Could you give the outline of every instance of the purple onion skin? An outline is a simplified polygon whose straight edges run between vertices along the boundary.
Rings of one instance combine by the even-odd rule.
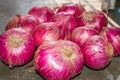
[[[85,62],[85,64],[89,67],[93,69],[102,69],[106,67],[111,61],[113,56],[113,48],[111,44],[106,40],[102,37],[98,35],[95,35],[93,36],[87,40],[83,47],[84,56],[85,60],[84,58]]]
[[[94,29],[86,27],[79,27],[75,28],[72,32],[72,41],[76,42],[80,47],[82,47],[86,41],[88,39],[92,36],[94,35],[98,35],[96,31]]]
[[[23,65],[27,63],[33,58],[34,54],[35,44],[34,46],[34,41],[31,35],[27,33],[28,32],[23,29],[19,28],[13,28],[11,29],[10,29],[6,31],[0,35],[0,60],[6,64],[9,65],[10,68],[13,68],[15,66],[19,66]]]
[[[59,38],[59,29],[56,23],[52,22],[45,22],[47,23],[42,23],[38,25],[33,34],[34,41],[36,46],[38,47],[40,45],[44,42],[56,40],[60,39]]]
[[[77,18],[77,17],[82,15],[82,14],[85,10],[85,8],[80,4],[72,4],[68,3],[70,4],[65,4],[58,8],[57,13],[61,12],[65,12],[74,16]]]
[[[103,30],[103,28],[107,26],[108,22],[106,17],[103,12],[99,11],[86,11],[78,18],[77,22],[78,20],[78,26],[87,26],[94,29],[99,33]]]
[[[39,20],[40,23],[47,22],[49,22],[53,15],[54,15],[54,11],[53,10],[46,6],[35,6],[31,8],[28,12],[28,14],[32,15]]]
[[[60,39],[66,39],[70,40],[71,38],[71,34],[73,30],[77,27],[79,27],[77,25],[77,21],[75,17],[71,15],[66,13],[67,12],[60,12],[56,14],[51,18],[52,23],[53,22],[56,22],[58,24],[60,31]]]
[[[108,40],[112,45],[114,49],[114,56],[119,56],[120,54],[120,28],[114,26],[106,28],[106,29],[102,32],[99,34],[102,35],[108,39]]]
[[[64,40],[60,40],[56,41],[52,41],[48,43],[41,47],[41,46],[38,48],[35,54],[34,61],[35,65],[34,66],[37,71],[47,80],[68,80],[81,72],[84,62],[83,54],[81,50],[77,44],[73,42]]]

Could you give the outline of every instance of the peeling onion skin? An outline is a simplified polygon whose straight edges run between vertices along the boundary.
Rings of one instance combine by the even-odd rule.
[[[0,35],[0,60],[4,63],[8,65],[9,65],[10,68],[13,68],[15,66],[19,66],[23,65],[27,63],[33,58],[34,54],[35,44],[34,46],[34,41],[31,35],[27,33],[28,32],[21,28],[13,28],[11,29],[10,29],[4,32]]]
[[[58,24],[60,31],[60,39],[66,39],[70,40],[71,38],[71,33],[77,26],[78,28],[77,23],[77,21],[75,17],[70,14],[68,14],[65,12],[60,12],[56,14],[51,18],[51,22],[54,22]]]
[[[85,62],[85,64],[89,67],[93,69],[102,69],[106,67],[112,60],[113,56],[113,51],[114,53],[112,45],[106,40],[102,37],[98,35],[95,35],[93,36],[87,40],[83,47],[84,56],[85,60],[84,58]]]
[[[60,7],[58,8],[57,13],[62,12],[67,12],[67,13],[72,15],[76,17],[77,19],[77,17],[82,15],[82,14],[85,10],[85,9],[81,4],[77,4],[67,3],[69,4],[64,4]]]
[[[106,17],[103,12],[99,11],[86,11],[80,16],[79,16],[78,20],[77,18],[78,26],[85,26],[95,29],[98,33],[102,32],[100,31],[103,30],[104,27],[107,27],[108,22]]]
[[[86,27],[86,26],[82,27],[79,27],[75,28],[72,32],[72,41],[76,42],[80,47],[82,47],[86,41],[88,39],[92,36],[94,35],[98,35],[96,31],[94,29]]]
[[[33,34],[33,39],[34,37],[35,44],[37,47],[42,44],[42,43],[51,41],[56,40],[60,39],[59,38],[59,29],[57,24],[53,22],[45,22],[47,23],[42,23],[38,25]]]
[[[105,39],[106,37],[109,42],[110,42],[114,49],[114,56],[119,56],[120,54],[120,28],[113,26],[109,27],[108,27],[103,30],[103,31],[99,34],[105,37]]]
[[[81,50],[77,44],[73,42],[64,40],[60,40],[56,41],[52,41],[41,46],[37,49],[35,55],[34,60],[34,64],[35,70],[39,72],[46,80],[68,80],[81,72],[84,62],[83,54]]]
[[[54,11],[48,7],[44,6],[35,6],[31,8],[28,12],[28,14],[32,15],[39,20],[40,23],[47,22],[49,22],[51,18],[54,14]]]

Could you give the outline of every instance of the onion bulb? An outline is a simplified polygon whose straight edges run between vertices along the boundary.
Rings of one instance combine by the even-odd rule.
[[[31,15],[26,14],[28,15],[20,15],[18,14],[16,15],[10,20],[6,26],[6,27],[5,31],[6,30],[13,28],[17,28],[20,27],[28,31],[29,32],[33,33],[33,32],[35,28],[39,23],[39,22],[36,18]]]
[[[6,64],[9,65],[10,69],[11,68],[15,66],[19,66],[23,65],[27,63],[33,58],[34,54],[34,47],[35,49],[34,41],[32,37],[28,32],[27,34],[27,31],[21,28],[13,28],[11,29],[10,29],[4,32],[0,35],[0,60]]]
[[[71,15],[66,13],[67,12],[61,12],[56,14],[52,17],[51,21],[57,23],[59,25],[60,33],[60,38],[63,39],[71,39],[71,33],[77,26],[78,28],[76,18],[75,17]]]
[[[102,69],[106,67],[111,61],[113,56],[113,51],[114,53],[112,45],[105,39],[102,37],[98,35],[93,35],[95,36],[90,37],[85,43],[83,46],[84,57],[85,59],[85,64],[89,67],[93,69]]]
[[[75,28],[72,32],[72,41],[76,42],[80,47],[82,47],[88,38],[89,39],[91,36],[96,35],[97,35],[97,33],[94,29],[90,28],[89,28],[85,26],[86,27],[79,27]]]
[[[105,28],[105,30],[104,30],[99,34],[105,37],[106,39],[107,37],[107,39],[112,45],[114,49],[114,56],[119,56],[120,54],[120,28],[113,26]]]
[[[79,15],[78,22],[78,26],[85,26],[95,29],[99,34],[100,32],[103,28],[107,26],[108,22],[106,17],[103,12],[99,11],[85,11],[80,17]]]
[[[32,7],[29,11],[28,14],[32,15],[39,20],[40,23],[47,22],[49,22],[52,16],[54,15],[54,11],[48,7],[44,6],[36,6]]]
[[[38,46],[43,43],[46,42],[56,40],[60,39],[59,38],[59,29],[57,24],[53,22],[45,22],[47,23],[42,23],[38,25],[34,32],[33,36],[35,43],[36,46]]]
[[[44,45],[39,47],[36,51],[34,59],[34,64],[35,70],[39,72],[46,80],[68,80],[81,72],[83,65],[84,61],[83,54],[81,50],[77,44],[71,41],[63,40],[58,40],[56,41],[52,41],[48,43],[47,43]]]
[[[68,4],[64,4],[60,7],[58,8],[57,13],[61,12],[65,12],[72,15],[76,17],[83,15],[82,14],[85,10],[85,8],[80,4],[76,4],[70,3]]]

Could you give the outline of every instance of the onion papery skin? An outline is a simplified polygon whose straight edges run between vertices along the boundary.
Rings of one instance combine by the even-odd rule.
[[[38,18],[36,18],[31,15],[26,14],[28,15],[20,15],[18,14],[16,15],[10,20],[6,26],[6,27],[5,31],[6,30],[13,28],[17,28],[20,27],[26,30],[31,33],[33,33],[33,32],[35,28],[39,23],[40,22],[36,19]]]
[[[18,14],[14,15],[11,19],[12,20],[8,20],[10,21],[6,24],[5,29],[6,30],[13,28],[14,28],[18,27],[18,23],[21,16],[20,14]]]
[[[78,23],[78,26],[85,26],[95,29],[98,33],[102,32],[100,31],[103,30],[104,27],[107,27],[108,22],[106,17],[103,12],[99,11],[95,10],[97,11],[86,11],[77,19]]]
[[[89,67],[93,69],[102,69],[106,67],[107,67],[108,64],[112,61],[113,53],[114,52],[113,49],[112,45],[105,39],[102,37],[98,35],[95,35],[93,36],[87,40],[83,47],[83,49],[82,49],[84,53],[84,56],[85,64]]]
[[[63,40],[58,40],[56,41],[52,41],[43,45],[44,46],[40,46],[36,51],[34,59],[34,64],[35,70],[39,72],[46,80],[68,80],[81,72],[84,62],[83,54],[79,46],[75,43],[71,41]]]
[[[105,39],[106,37],[109,42],[110,42],[114,49],[114,56],[119,56],[120,54],[120,28],[119,27],[111,26],[112,27],[108,27],[103,30],[100,34],[101,35],[105,37]]]
[[[22,15],[20,18],[19,23],[18,21],[18,26],[22,27],[23,28],[32,33],[33,33],[36,27],[39,23],[38,19],[34,17],[31,15],[30,15],[26,14],[28,15]]]
[[[58,8],[57,13],[61,12],[65,12],[74,16],[77,18],[77,17],[82,15],[82,14],[85,10],[85,9],[81,4],[77,4],[69,3],[68,4],[64,4],[60,7]]]
[[[79,27],[75,28],[72,32],[72,41],[76,42],[80,47],[82,47],[86,41],[88,39],[92,36],[94,35],[98,35],[96,31],[94,29],[86,27],[86,26],[82,27]]]
[[[73,30],[77,27],[79,27],[77,25],[77,21],[75,17],[71,15],[66,13],[67,12],[61,12],[56,14],[51,18],[52,23],[53,22],[55,22],[59,25],[60,33],[60,39],[66,39],[70,40],[71,38],[71,34]]]
[[[32,15],[39,20],[40,23],[47,22],[49,22],[51,18],[54,14],[54,11],[48,7],[44,6],[35,6],[31,8],[28,12],[28,14]]]
[[[27,63],[32,59],[34,55],[34,51],[35,47],[33,37],[28,33],[27,32],[27,31],[21,28],[13,28],[11,29],[10,29],[4,32],[0,35],[0,60],[6,64],[9,65],[10,68],[13,68],[15,66],[21,66]]]
[[[33,36],[35,43],[36,46],[38,46],[43,43],[46,42],[53,41],[54,40],[58,40],[59,38],[59,29],[57,24],[53,22],[45,22],[47,23],[42,23],[38,25],[34,32]]]

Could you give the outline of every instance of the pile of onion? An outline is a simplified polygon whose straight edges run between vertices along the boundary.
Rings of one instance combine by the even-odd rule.
[[[60,7],[58,7],[57,13],[61,12],[65,12],[74,16],[77,18],[77,17],[82,15],[82,14],[85,10],[83,6],[81,4],[77,4],[69,3],[68,4],[64,4]]]
[[[78,22],[78,26],[87,26],[87,27],[95,29],[98,33],[102,31],[100,30],[104,30],[102,29],[107,26],[108,22],[106,17],[103,12],[99,11],[85,11],[80,17],[79,15]]]
[[[35,28],[39,23],[40,22],[36,19],[38,18],[36,18],[31,15],[26,14],[28,15],[23,15],[17,14],[14,16],[13,17],[8,23],[5,28],[5,30],[11,29],[12,28],[16,28],[20,27],[28,31],[29,32],[33,33],[33,32]]]
[[[80,4],[74,4],[70,3],[68,4],[63,4],[62,6],[58,6],[57,10],[53,10],[50,8],[46,6],[35,6],[30,9],[27,14],[23,15],[17,14],[9,21],[5,27],[5,31],[1,34],[0,35],[0,60],[11,68],[15,66],[21,66],[26,64],[32,60],[32,62],[27,66],[32,65],[34,61],[34,67],[35,69],[44,79],[49,80],[68,80],[74,77],[80,73],[81,73],[84,64],[90,68],[93,69],[102,69],[106,67],[112,60],[113,56],[117,56],[120,55],[120,28],[114,27],[106,28],[108,23],[107,19],[103,12],[95,10],[96,11],[86,11],[84,7]]]
[[[15,66],[19,66],[23,65],[27,63],[33,58],[34,54],[34,47],[35,49],[34,41],[32,37],[28,32],[27,34],[27,31],[21,28],[13,28],[11,29],[10,29],[6,31],[0,35],[0,60],[6,64],[8,64],[10,68],[14,67]]]
[[[114,53],[112,45],[105,39],[102,37],[98,35],[93,35],[95,36],[92,36],[87,40],[83,46],[83,49],[82,49],[84,53],[84,56],[85,64],[89,67],[93,69],[102,69],[106,67],[111,61],[113,56],[113,51]]]
[[[68,14],[65,12],[61,12],[56,14],[51,18],[51,21],[57,23],[59,27],[60,31],[60,38],[63,39],[71,39],[71,33],[77,26],[78,28],[76,18],[70,14]]]
[[[77,44],[71,41],[63,40],[58,40],[56,41],[52,41],[45,44],[39,47],[36,51],[34,59],[34,66],[37,71],[47,80],[68,80],[81,72],[83,65],[84,61],[83,54],[81,50]]]
[[[92,36],[94,35],[98,35],[96,31],[94,29],[86,27],[86,26],[82,27],[79,27],[75,28],[72,32],[72,41],[76,42],[80,47],[82,47],[86,41],[88,39]]]
[[[104,29],[106,30],[104,30],[99,34],[105,37],[112,45],[114,49],[114,56],[119,56],[120,54],[120,28],[114,26],[110,27]]]
[[[57,24],[53,22],[45,22],[47,23],[42,23],[38,25],[34,32],[33,36],[35,43],[36,46],[38,46],[43,43],[46,42],[56,40],[60,39],[59,38],[59,29]]]
[[[47,22],[49,22],[51,18],[54,14],[54,11],[48,7],[44,6],[35,6],[31,8],[28,12],[28,14],[32,15],[39,20],[40,23]]]

